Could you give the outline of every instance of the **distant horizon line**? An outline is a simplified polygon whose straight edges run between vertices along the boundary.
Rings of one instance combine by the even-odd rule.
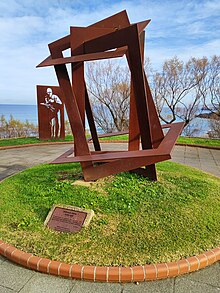
[[[31,105],[37,106],[37,104],[27,104],[23,103],[21,104],[7,103],[0,103],[0,105],[17,105],[15,106],[20,105],[26,105],[26,106],[30,105],[33,106]]]

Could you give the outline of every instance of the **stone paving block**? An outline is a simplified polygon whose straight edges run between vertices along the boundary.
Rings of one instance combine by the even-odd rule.
[[[178,162],[179,161],[184,162],[184,157],[179,155],[171,155],[171,161],[177,161]]]
[[[185,154],[188,155],[193,156],[191,155],[198,157],[198,149],[196,148],[192,148],[188,147],[187,149],[186,147]]]
[[[3,179],[8,177],[16,173],[18,173],[14,170],[10,170],[6,172],[5,171],[2,175],[0,172],[0,181],[3,180]]]
[[[13,167],[18,165],[22,165],[24,161],[24,159],[22,160],[15,160],[11,159],[13,160],[9,160],[6,162],[4,162],[4,165],[8,167],[6,168],[13,168]]]
[[[210,153],[210,149],[206,148],[199,148],[198,146],[197,150],[198,148],[199,153],[205,154],[209,154]]]
[[[174,154],[184,154],[185,150],[185,148],[180,146],[174,146],[174,148],[171,153]]]
[[[156,281],[144,282],[137,284],[139,285],[133,284],[125,284],[124,287],[123,293],[166,293],[173,293],[174,291],[174,279],[170,278],[170,279]]]
[[[214,151],[211,152],[211,153],[214,159],[220,164],[220,151],[218,150]]]
[[[6,259],[0,255],[0,264],[2,264]]]
[[[208,161],[200,160],[201,168],[205,168],[206,167],[216,169],[214,168],[218,168],[217,167],[214,161]]]
[[[0,293],[12,293],[17,292],[13,290],[6,287],[0,286]]]
[[[201,159],[200,157],[200,162],[207,163],[210,165],[216,165],[215,160],[214,159],[209,157],[210,158],[203,157]]]
[[[10,262],[6,261],[0,265],[0,286],[6,287],[12,289],[16,291],[19,291],[30,279],[33,275],[33,271],[25,269]]]
[[[220,171],[217,169],[212,167],[206,166],[207,167],[203,166],[201,167],[202,171],[209,173],[212,175],[214,175],[218,177],[220,177]]]
[[[216,165],[215,161],[211,156],[207,157],[204,156],[199,158],[200,162],[207,163],[209,163],[211,166],[212,164]]]
[[[183,158],[184,156],[184,152],[183,151],[173,150],[175,151],[171,152],[171,158],[178,157],[179,158]]]
[[[122,290],[122,286],[120,284],[114,283],[97,283],[81,281],[75,281],[74,287],[73,288],[70,293],[119,293],[123,292],[124,293]]]
[[[187,278],[193,281],[197,281],[198,282],[215,286],[220,288],[220,262],[216,263],[211,266],[201,270],[188,275]]]
[[[52,276],[35,272],[32,278],[25,285],[19,293],[69,293],[71,290],[73,286],[74,281],[70,279],[60,278],[61,277]]]
[[[101,143],[101,148],[104,150],[127,150],[128,148],[128,147],[127,143],[122,143],[116,144],[118,143],[114,144],[116,143]]]
[[[186,154],[192,155],[198,157],[199,155],[198,148],[188,148],[190,149],[186,148]]]
[[[1,167],[0,165],[0,173],[2,173],[6,171],[7,167],[5,166],[6,167]]]
[[[184,160],[179,158],[174,158],[170,161],[175,162],[180,164],[184,164]]]
[[[190,160],[188,161],[192,160],[190,161],[194,160],[198,160],[198,157],[194,155],[186,155],[185,157],[185,161]]]
[[[214,287],[213,286],[202,283],[184,279],[180,278],[181,279],[177,279],[175,285],[175,293],[214,293],[220,293],[220,288]]]
[[[218,168],[218,167],[215,162],[214,160],[208,160],[210,161],[204,160],[200,160],[201,166],[203,167],[204,166],[208,166],[214,168],[212,169]]]
[[[185,162],[185,164],[191,167],[197,168],[197,169],[201,167],[201,166],[197,161],[189,160],[187,159]]]

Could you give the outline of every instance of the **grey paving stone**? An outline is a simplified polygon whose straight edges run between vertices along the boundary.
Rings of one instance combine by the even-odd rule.
[[[0,254],[0,264],[2,264],[6,259],[2,256]]]
[[[120,284],[114,283],[98,283],[79,281],[75,281],[74,287],[73,288],[70,293],[121,293],[122,291],[122,287]]]
[[[207,166],[208,167],[203,167],[205,166],[201,167],[201,168],[204,172],[209,173],[218,177],[220,177],[220,171],[215,168]]]
[[[184,157],[191,158],[198,158],[199,156],[197,152],[192,152],[186,151],[184,155],[186,156]]]
[[[177,157],[173,157],[171,161],[174,162],[182,164],[184,164],[184,159],[182,158]]]
[[[188,275],[187,278],[188,279],[202,283],[212,285],[220,288],[220,262],[216,263],[211,266],[193,273]]]
[[[216,164],[214,160],[215,159],[208,158],[210,159],[200,158],[201,165],[202,164],[203,164],[211,166],[216,166]]]
[[[219,152],[220,154],[219,150],[215,152],[212,152],[212,155],[217,164],[220,165],[220,156]]]
[[[190,162],[192,163],[190,163],[186,162],[185,164],[197,169],[200,169],[202,167],[198,164]]]
[[[175,293],[214,293],[220,293],[220,288],[214,287],[213,286],[198,282],[192,281],[188,279],[183,279],[179,278],[181,279],[177,279],[175,285]]]
[[[6,287],[14,290],[17,291],[21,289],[33,275],[33,271],[25,269],[7,261],[4,261],[0,266],[0,286]]]
[[[0,293],[12,293],[17,292],[13,290],[6,287],[0,286]]]
[[[186,165],[196,168],[201,167],[200,163],[196,160],[192,160],[186,159],[185,162]]]
[[[137,284],[139,285],[133,284],[125,284],[124,287],[123,293],[166,293],[173,293],[174,291],[174,279],[170,279],[156,281],[144,282]]]
[[[170,161],[182,164],[184,163],[183,159],[178,157],[175,157]]]
[[[73,286],[74,281],[69,279],[61,278],[44,274],[38,273],[35,272],[32,278],[25,285],[19,293],[69,293],[71,290]]]
[[[171,161],[182,162],[184,162],[184,157],[182,156],[176,155],[172,155],[171,153]]]

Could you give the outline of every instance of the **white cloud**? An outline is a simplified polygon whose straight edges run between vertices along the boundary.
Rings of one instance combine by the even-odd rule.
[[[149,57],[151,61],[153,68],[160,70],[162,65],[165,60],[173,58],[175,56],[184,61],[186,61],[193,57],[201,58],[205,56],[209,57],[214,55],[218,55],[218,49],[220,46],[220,39],[218,39],[202,44],[195,45],[184,47],[185,48],[180,47],[170,48],[146,48],[145,53],[145,55]]]
[[[131,23],[150,18],[153,20],[147,28],[146,56],[150,57],[153,65],[159,67],[165,60],[175,55],[184,60],[192,56],[209,56],[219,53],[220,40],[219,39],[220,25],[217,17],[220,13],[220,2],[216,0],[208,1],[176,1],[172,0],[158,1],[149,0],[129,1],[114,1],[110,3],[106,1],[89,1],[77,0],[73,2],[66,0],[16,0],[0,0],[0,32],[1,36],[0,59],[0,73],[1,77],[0,90],[0,103],[25,103],[32,104],[36,103],[35,90],[35,84],[57,84],[53,68],[35,68],[48,54],[47,44],[69,33],[69,26],[86,26],[127,8],[127,10]]]

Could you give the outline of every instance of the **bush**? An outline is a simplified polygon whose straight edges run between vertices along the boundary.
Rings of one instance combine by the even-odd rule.
[[[11,115],[10,114],[10,119],[7,121],[4,115],[1,115],[0,120],[0,138],[12,138],[23,137],[38,136],[38,130],[37,126],[27,120],[24,122],[19,121],[21,120],[16,119]]]

